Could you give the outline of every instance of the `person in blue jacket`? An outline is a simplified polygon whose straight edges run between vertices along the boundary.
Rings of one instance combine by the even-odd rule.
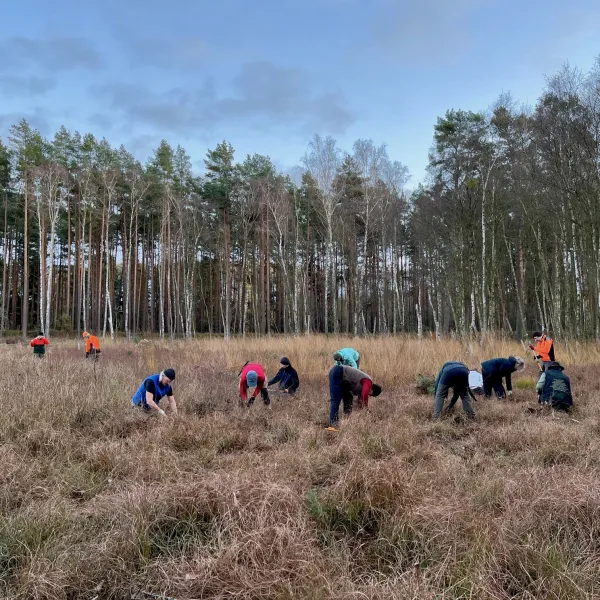
[[[360,361],[360,354],[355,349],[351,348],[343,348],[334,353],[333,357],[335,362],[337,366],[349,366],[354,368],[359,369]]]
[[[281,367],[275,376],[268,383],[268,387],[279,382],[279,388],[283,393],[294,394],[299,387],[299,379],[297,371],[293,368],[288,358],[285,356],[281,358],[280,363]]]
[[[470,400],[469,379],[469,370],[463,363],[457,362],[447,362],[442,367],[436,379],[434,386],[434,404],[433,419],[441,417],[443,409],[444,402],[447,397],[450,388],[453,388],[453,397],[450,404],[452,407],[456,400],[460,396],[463,408],[469,419],[474,420],[475,414]]]
[[[493,389],[497,397],[501,399],[505,398],[506,394],[502,379],[506,379],[506,387],[508,391],[508,396],[512,396],[512,384],[511,377],[512,373],[523,370],[525,366],[523,358],[511,356],[506,359],[502,358],[491,359],[481,363],[482,371],[484,394],[486,398],[490,398]]]
[[[166,413],[159,405],[160,400],[166,396],[168,400],[170,414],[177,414],[177,407],[171,385],[175,378],[176,374],[174,369],[168,368],[160,373],[149,376],[143,381],[131,400],[133,406],[138,406],[147,412],[157,414],[165,418]]]

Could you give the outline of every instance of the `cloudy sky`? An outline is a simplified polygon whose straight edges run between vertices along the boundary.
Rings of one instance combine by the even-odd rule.
[[[122,143],[144,161],[163,138],[187,148],[198,170],[207,149],[225,138],[235,146],[239,160],[252,151],[267,154],[284,170],[298,163],[313,133],[332,134],[346,150],[359,138],[371,138],[377,143],[387,143],[390,156],[408,165],[414,184],[423,178],[435,120],[450,108],[485,110],[503,92],[511,92],[517,101],[533,104],[544,86],[545,78],[567,61],[586,71],[600,52],[600,2],[592,0],[492,0],[103,0],[93,3],[80,0],[5,0],[0,7],[0,137],[23,116],[48,137],[61,125],[102,136],[115,145]]]

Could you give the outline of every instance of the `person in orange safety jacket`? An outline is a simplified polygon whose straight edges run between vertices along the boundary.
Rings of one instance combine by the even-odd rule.
[[[95,358],[97,358],[97,355],[101,352],[100,348],[100,344],[99,340],[97,336],[93,335],[86,331],[84,331],[82,335],[85,341],[86,345],[86,359],[91,355]]]
[[[535,346],[531,345],[529,347],[534,353],[536,359],[540,359],[542,362],[544,372],[548,364],[556,360],[555,356],[553,340],[539,331],[535,331],[532,336],[536,344]]]

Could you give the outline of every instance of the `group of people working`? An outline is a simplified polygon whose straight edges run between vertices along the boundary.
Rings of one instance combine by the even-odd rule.
[[[511,356],[507,358],[494,358],[481,363],[481,372],[469,369],[464,363],[451,361],[443,365],[435,380],[433,418],[441,418],[449,389],[454,391],[446,411],[451,411],[460,397],[463,409],[469,419],[475,419],[475,412],[471,400],[475,400],[475,394],[482,394],[489,399],[493,391],[499,400],[512,395],[512,374],[525,369],[525,362],[519,357]],[[360,369],[360,352],[348,347],[340,349],[333,354],[334,366],[329,370],[330,410],[328,431],[337,431],[340,405],[345,415],[351,414],[356,397],[358,408],[369,408],[369,398],[379,396],[382,390],[381,386],[373,382],[372,377]],[[564,372],[564,367],[556,361],[553,340],[537,330],[532,336],[535,344],[530,346],[541,372],[536,387],[539,403],[560,410],[569,411],[573,404],[569,377]],[[244,406],[250,407],[260,393],[264,404],[270,408],[269,386],[278,384],[278,392],[292,397],[299,388],[301,379],[288,358],[284,356],[280,360],[279,371],[268,382],[264,368],[260,363],[246,362],[239,374],[239,397]],[[177,408],[171,385],[175,378],[175,369],[170,368],[145,378],[132,399],[132,405],[141,407],[144,411],[166,416],[165,412],[159,405],[161,399],[167,397],[170,411],[176,414]],[[82,334],[86,344],[86,358],[92,356],[96,359],[101,350],[99,339],[86,331]],[[35,357],[43,358],[49,339],[41,331],[30,343]]]
[[[460,396],[464,412],[470,420],[476,417],[471,399],[475,400],[474,393],[482,393],[486,398],[490,398],[493,390],[499,399],[512,395],[512,387],[511,374],[525,369],[525,362],[519,357],[510,356],[506,359],[502,358],[491,359],[481,363],[481,373],[475,370],[470,370],[465,364],[458,362],[446,362],[436,377],[434,388],[434,402],[433,417],[438,419],[442,415],[444,403],[451,388],[454,393],[446,411],[451,411]],[[570,379],[564,372],[564,367],[556,361],[553,340],[537,330],[533,335],[535,345],[529,345],[539,366],[540,376],[536,386],[539,403],[559,410],[569,412],[573,404]],[[506,380],[506,391],[503,385]]]
[[[374,383],[371,376],[359,369],[360,361],[360,355],[354,348],[343,348],[333,354],[334,364],[329,373],[330,399],[330,417],[328,430],[337,431],[340,405],[343,404],[343,412],[347,415],[352,412],[355,396],[358,408],[368,408],[369,396],[378,396],[381,392],[381,386]],[[298,374],[287,357],[282,357],[278,374],[265,385],[266,377],[263,366],[257,363],[246,363],[240,372],[239,387],[240,400],[247,406],[251,405],[260,393],[265,405],[270,407],[271,403],[267,387],[279,382],[279,392],[287,394],[294,394],[300,385]],[[248,388],[254,388],[253,393],[248,398]]]
[[[329,372],[330,398],[330,415],[328,431],[337,431],[340,404],[343,404],[343,411],[346,416],[352,412],[355,396],[358,408],[368,408],[369,398],[378,396],[382,390],[381,386],[373,382],[372,377],[358,368],[360,361],[360,354],[352,348],[343,348],[333,354],[334,365]],[[271,404],[268,387],[278,383],[278,392],[292,397],[300,386],[299,376],[288,357],[280,358],[280,367],[275,377],[267,381],[264,367],[258,363],[246,362],[239,374],[239,397],[244,406],[250,407],[260,393],[264,404],[270,408]],[[170,368],[150,376],[143,381],[131,400],[132,406],[139,407],[149,413],[155,413],[163,417],[167,414],[159,405],[161,399],[167,396],[170,412],[177,413],[177,407],[171,385],[175,378],[176,374],[174,369]]]

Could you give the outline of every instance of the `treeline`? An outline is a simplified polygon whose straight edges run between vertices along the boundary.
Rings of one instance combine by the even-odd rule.
[[[125,148],[62,128],[48,141],[22,120],[0,144],[0,189],[2,194],[0,330],[93,330],[102,334],[155,332],[163,336],[189,336],[204,332],[216,334],[336,332],[356,334],[410,332],[440,334],[503,330],[522,336],[530,328],[549,328],[558,336],[600,337],[600,61],[588,75],[567,67],[551,79],[534,108],[521,108],[505,95],[486,114],[451,109],[435,126],[427,182],[407,195],[408,170],[370,140],[358,140],[349,152],[341,152],[334,139],[315,136],[308,147],[298,181],[277,171],[270,158],[254,154],[236,162],[233,147],[225,141],[206,153],[204,176],[194,175],[186,150],[163,141],[146,164],[139,163]]]

